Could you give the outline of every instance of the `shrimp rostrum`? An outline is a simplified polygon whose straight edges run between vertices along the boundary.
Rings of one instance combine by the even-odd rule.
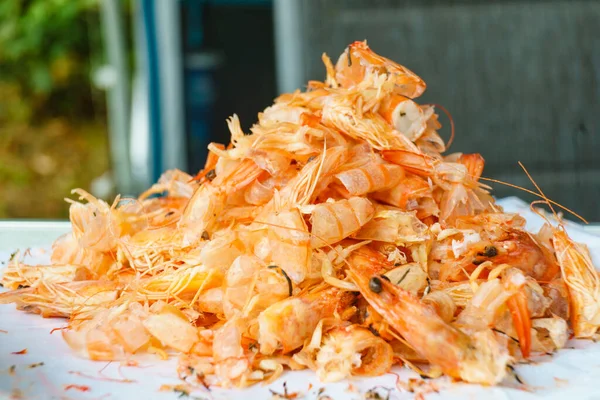
[[[488,385],[501,384],[513,362],[526,362],[533,354],[549,354],[564,347],[568,338],[596,338],[600,322],[600,280],[586,247],[571,240],[560,221],[535,233],[526,231],[523,217],[505,212],[496,203],[483,173],[485,154],[445,153],[450,145],[441,138],[440,108],[448,115],[453,139],[455,126],[445,108],[419,102],[427,84],[410,69],[375,53],[365,42],[353,42],[334,63],[324,54],[325,80],[308,82],[306,89],[280,95],[245,133],[236,114],[226,121],[232,138],[229,144],[209,143],[207,160],[202,171],[169,170],[137,198],[98,199],[81,189],[74,190],[80,201],[68,200],[72,230],[54,241],[49,265],[28,264],[27,257],[15,252],[2,271],[0,305],[11,303],[24,312],[69,319],[62,336],[74,353],[95,360],[128,360],[146,352],[164,359],[179,354],[179,373],[193,371],[198,384],[240,388],[275,380],[286,370],[311,369],[322,382],[385,374],[395,367],[405,366],[431,378],[444,374],[456,380]],[[555,207],[539,190],[540,197]]]

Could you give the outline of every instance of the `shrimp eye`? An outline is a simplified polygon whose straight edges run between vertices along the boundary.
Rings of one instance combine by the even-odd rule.
[[[201,238],[204,240],[209,240],[209,234],[205,229],[202,233]]]
[[[376,277],[372,277],[369,282],[369,289],[375,293],[380,293],[382,290],[382,283],[380,278]]]
[[[498,251],[496,247],[494,246],[486,246],[484,250],[484,251],[483,255],[487,257],[493,257],[497,255],[498,253]]]
[[[369,324],[368,328],[370,332],[374,335],[378,337],[380,336],[379,332],[374,328],[372,324]]]
[[[207,172],[206,177],[209,181],[211,181],[216,177],[216,173],[215,169],[212,169]]]

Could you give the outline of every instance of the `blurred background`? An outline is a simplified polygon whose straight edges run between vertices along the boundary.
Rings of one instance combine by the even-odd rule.
[[[81,187],[106,200],[119,193],[133,196],[155,181],[164,169],[181,168],[193,174],[203,166],[208,142],[229,142],[225,119],[237,112],[246,131],[277,94],[302,88],[308,80],[325,78],[320,56],[326,51],[334,61],[351,41],[367,39],[373,50],[412,69],[428,83],[428,90],[419,102],[439,103],[450,111],[456,125],[456,139],[450,151],[480,152],[487,161],[485,176],[533,188],[516,162],[522,161],[548,196],[594,221],[600,221],[600,156],[600,1],[592,0],[236,0],[0,0],[0,218],[66,218],[69,209],[63,200],[73,187]],[[517,195],[528,201],[532,197],[499,185],[493,185],[497,196]],[[449,138],[448,118],[441,113],[442,135]]]

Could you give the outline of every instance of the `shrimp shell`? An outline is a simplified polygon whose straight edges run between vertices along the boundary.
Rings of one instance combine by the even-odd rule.
[[[428,121],[434,113],[433,107],[421,107],[409,98],[398,95],[392,95],[381,103],[379,112],[385,119],[389,123],[398,131],[404,135],[410,140],[415,142],[424,134]]]
[[[259,239],[254,247],[254,254],[266,263],[282,268],[293,282],[298,283],[302,282],[308,273],[310,264],[311,252],[309,235],[307,226],[298,209],[282,210],[276,213],[269,214],[264,221],[264,225],[268,232]]]
[[[379,376],[389,371],[393,363],[393,351],[391,346],[384,340],[365,328],[355,325],[335,328],[325,334],[322,343],[315,357],[316,371],[318,377],[321,382],[335,382],[353,376]]]
[[[353,300],[353,295],[335,288],[330,288],[321,291],[287,299],[274,304],[261,313],[258,319],[259,323],[259,335],[260,353],[268,355],[273,354],[277,349],[281,349],[283,355],[301,346],[310,336],[321,319],[333,316],[336,311],[346,309]]]
[[[569,295],[571,324],[576,338],[592,338],[600,326],[600,280],[591,260],[587,248],[571,240],[563,228],[557,228],[554,232],[552,243],[556,252],[556,256],[561,269],[563,279],[568,289]]]
[[[311,248],[317,248],[332,244],[352,235],[360,229],[371,219],[374,214],[375,209],[368,199],[360,197],[353,197],[347,200],[341,200],[331,203],[322,203],[315,206],[311,213],[311,222],[312,226],[311,233]]]
[[[399,166],[391,164],[387,164],[371,161],[360,167],[340,172],[334,176],[344,186],[349,196],[360,196],[372,192],[384,190],[392,187],[398,184],[404,178],[404,170]]]
[[[349,46],[346,52],[342,53],[336,65],[336,73],[335,78],[338,83],[344,87],[348,87],[362,81],[367,70],[372,69],[382,69],[394,78],[396,93],[413,99],[421,95],[426,90],[426,85],[424,81],[414,73],[407,68],[396,63],[388,59],[378,55],[371,50],[365,41],[363,42],[356,41]]]

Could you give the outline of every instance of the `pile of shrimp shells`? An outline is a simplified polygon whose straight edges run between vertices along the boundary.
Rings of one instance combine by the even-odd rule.
[[[309,81],[307,90],[282,95],[260,114],[250,133],[243,132],[235,115],[227,121],[232,136],[229,147],[212,143],[205,167],[195,178],[177,170],[167,171],[151,188],[136,199],[119,199],[109,204],[77,188],[78,201],[69,200],[72,232],[55,240],[50,265],[24,265],[16,254],[0,281],[10,291],[0,294],[0,303],[14,303],[23,311],[70,319],[62,337],[77,354],[95,360],[122,360],[146,351],[161,357],[179,356],[180,372],[193,371],[194,378],[208,385],[242,387],[275,379],[285,370],[312,369],[324,383],[356,376],[381,376],[394,365],[405,365],[429,377],[445,375],[468,382],[497,384],[505,377],[509,365],[539,352],[551,352],[564,346],[568,337],[591,338],[600,324],[599,281],[586,248],[571,241],[561,226],[545,225],[538,234],[526,233],[522,216],[502,212],[480,180],[485,160],[478,154],[445,154],[446,146],[438,132],[441,126],[433,106],[414,101],[425,91],[426,83],[408,69],[372,52],[365,42],[350,44],[335,66],[325,54],[326,81]]]

